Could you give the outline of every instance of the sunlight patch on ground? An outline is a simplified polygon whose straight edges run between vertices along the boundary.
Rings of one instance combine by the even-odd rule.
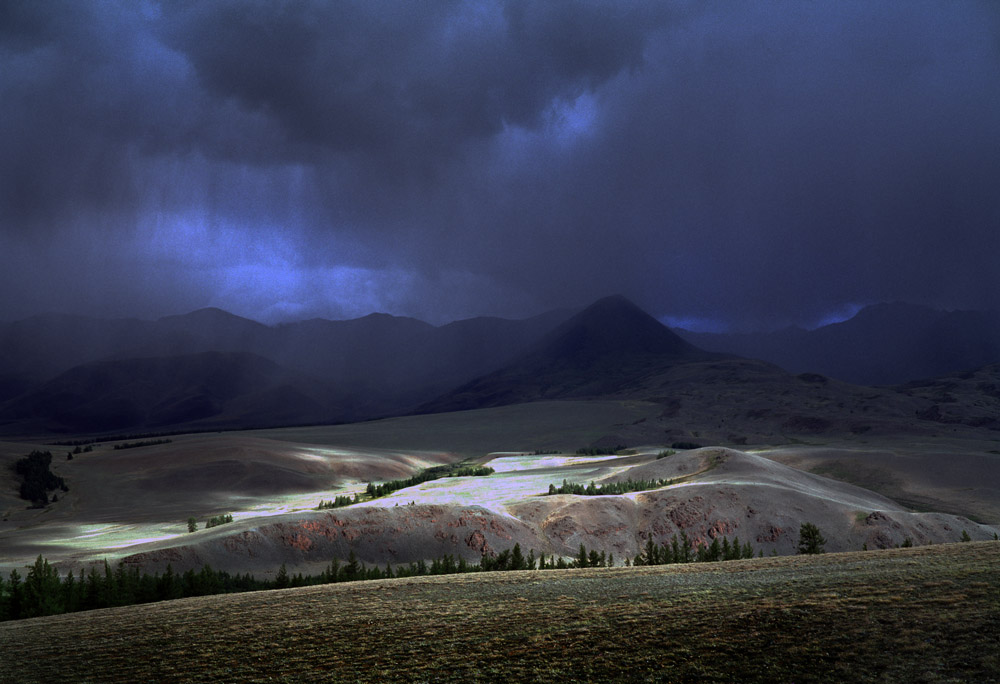
[[[105,548],[116,549],[125,548],[144,543],[160,541],[171,539],[181,536],[180,534],[170,534],[170,535],[147,537],[133,537],[121,543],[113,544],[108,544]]]
[[[120,549],[148,542],[165,540],[179,537],[186,532],[186,521],[170,521],[157,523],[141,524],[93,524],[68,526],[66,535],[50,538],[45,541],[45,546],[60,547],[69,551],[93,551],[95,557],[104,556],[104,550],[113,549]]]
[[[543,468],[556,468],[569,466],[586,465],[591,463],[616,459],[622,457],[615,455],[592,456],[573,454],[555,454],[539,455],[505,452],[497,452],[496,457],[484,464],[492,468],[498,473],[505,472],[537,470]]]
[[[423,468],[438,465],[438,461],[419,452],[405,452],[366,450],[320,446],[297,446],[290,453],[300,460],[312,462],[345,464],[350,463],[369,463],[376,459],[388,459],[414,467]]]
[[[561,485],[564,480],[574,483],[585,483],[627,470],[629,465],[614,466],[605,462],[618,457],[554,456],[529,456],[522,455],[495,459],[487,463],[497,472],[487,477],[468,477],[442,478],[397,491],[390,495],[358,504],[358,506],[390,507],[412,503],[419,504],[479,506],[509,516],[506,506],[523,501],[527,497],[547,494],[549,484]]]
[[[347,483],[337,488],[303,493],[270,496],[264,497],[234,497],[230,498],[231,506],[231,511],[234,521],[245,520],[261,517],[268,517],[306,510],[315,510],[321,501],[332,501],[338,496],[351,496],[364,493],[368,483],[359,481]]]

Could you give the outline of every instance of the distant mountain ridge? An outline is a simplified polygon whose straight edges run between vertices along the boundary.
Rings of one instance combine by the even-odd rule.
[[[655,369],[682,363],[705,360],[719,355],[706,353],[683,339],[624,297],[612,296],[600,300],[563,322],[507,366],[470,382],[420,407],[418,412],[437,412],[489,407],[535,400],[574,398],[609,394],[620,390]]]
[[[128,396],[144,393],[142,373],[130,373],[136,359],[160,359],[159,366],[175,364],[178,377],[184,377],[194,356],[211,353],[234,369],[262,379],[247,358],[272,365],[286,391],[289,405],[303,409],[297,416],[248,388],[235,405],[231,396],[213,420],[223,427],[248,427],[290,423],[354,421],[404,412],[436,395],[504,364],[567,317],[570,312],[554,311],[520,321],[486,317],[461,320],[437,327],[415,319],[379,314],[341,321],[319,319],[269,326],[212,308],[151,321],[48,315],[0,325],[0,431],[10,434],[170,429],[207,421],[208,417],[177,413],[174,422],[142,410],[98,411],[87,395]],[[215,401],[206,390],[202,391],[205,407]],[[176,390],[171,380],[159,390],[170,393]]]
[[[707,350],[770,361],[793,373],[809,372],[820,373],[847,382],[868,385],[892,385],[969,370],[1000,361],[1000,313],[985,311],[941,311],[922,306],[902,303],[869,305],[851,319],[812,330],[791,328],[765,333],[700,333],[678,330],[678,334],[691,343]]]
[[[854,432],[884,425],[995,425],[988,414],[997,399],[982,387],[994,387],[995,369],[978,376],[972,387],[955,381],[875,390],[826,379],[867,377],[871,382],[941,376],[999,360],[1000,325],[994,316],[977,312],[938,312],[920,307],[886,305],[863,310],[853,320],[812,331],[792,329],[766,335],[726,336],[674,332],[621,295],[602,299],[578,312],[556,311],[521,320],[481,317],[435,326],[415,319],[376,314],[342,322],[319,319],[269,326],[213,308],[147,322],[133,319],[103,320],[69,316],[41,316],[0,326],[0,432],[10,435],[61,433],[107,433],[260,427],[318,422],[350,422],[394,415],[462,410],[546,400],[600,398],[662,402],[665,430],[682,438],[709,418],[724,437],[770,439],[786,430],[821,431],[834,424]],[[959,404],[939,399],[957,382],[963,387]],[[830,421],[830,412],[854,417]],[[731,413],[748,404],[744,416]]]
[[[213,351],[194,354],[94,362],[78,366],[25,393],[0,411],[0,417],[43,429],[67,432],[120,431],[158,429],[179,425],[203,428],[241,424],[305,421],[319,422],[327,419],[320,388],[305,389],[311,384],[269,360],[246,352],[224,352]]]

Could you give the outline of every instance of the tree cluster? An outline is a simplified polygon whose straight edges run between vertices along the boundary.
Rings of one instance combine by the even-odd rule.
[[[171,443],[172,439],[155,439],[151,440],[146,440],[142,441],[118,443],[113,446],[113,450],[118,450],[136,448]]]
[[[48,491],[59,489],[65,492],[69,490],[63,478],[55,475],[49,469],[52,459],[51,453],[47,451],[39,451],[35,450],[14,463],[14,470],[22,479],[19,492],[21,498],[32,502],[35,507],[42,507],[49,504]]]
[[[583,495],[588,496],[622,494],[630,492],[651,490],[670,485],[674,481],[665,479],[628,479],[614,483],[608,483],[598,486],[592,481],[586,486],[579,483],[569,483],[564,478],[562,486],[558,487],[554,484],[549,484],[548,495],[563,494]]]
[[[329,501],[321,500],[316,510],[323,510],[344,507],[360,501],[360,496],[356,493],[353,498],[346,495],[337,495],[333,500]]]
[[[109,607],[131,605],[185,597],[258,590],[273,588],[273,583],[257,580],[250,575],[233,575],[204,566],[198,571],[190,570],[182,574],[174,573],[169,565],[163,574],[140,573],[137,567],[119,563],[114,570],[105,560],[103,571],[93,566],[86,573],[82,568],[78,574],[68,573],[63,577],[40,555],[24,578],[14,569],[6,581],[0,574],[0,620],[10,620]]]
[[[695,562],[717,562],[753,558],[755,553],[749,541],[741,545],[738,536],[731,542],[725,537],[715,537],[710,544],[694,544],[685,531],[681,529],[680,536],[674,534],[669,543],[657,544],[649,538],[642,552],[633,559],[632,565],[643,566]]]
[[[617,445],[614,447],[585,447],[577,449],[576,454],[581,455],[588,455],[592,456],[599,455],[614,455],[623,450],[629,448],[625,445]]]
[[[230,523],[234,520],[231,514],[223,514],[221,515],[211,517],[206,523],[205,526],[206,529],[225,524]]]
[[[485,466],[437,466],[425,470],[407,479],[393,480],[381,484],[367,483],[366,494],[371,498],[379,498],[393,493],[398,490],[418,485],[425,482],[447,477],[480,476],[487,476],[496,472],[492,468]]]
[[[486,466],[463,466],[449,472],[445,477],[458,477],[481,476],[489,476],[495,472],[493,468]]]
[[[377,498],[386,496],[399,490],[433,480],[438,479],[439,475],[426,470],[406,479],[393,480],[379,484],[369,482],[366,489],[366,494],[371,498]]]

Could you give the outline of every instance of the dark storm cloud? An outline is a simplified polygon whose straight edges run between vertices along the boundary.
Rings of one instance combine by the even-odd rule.
[[[360,314],[374,308],[439,320],[480,313],[523,315],[622,291],[658,314],[721,319],[744,325],[810,321],[853,304],[899,299],[956,307],[1000,306],[1000,271],[991,262],[1000,249],[1000,201],[994,187],[1000,170],[1000,11],[994,3],[856,2],[819,3],[615,2],[216,2],[66,3],[7,2],[0,5],[0,241],[0,312],[10,317],[38,308],[157,314],[212,304],[263,317]],[[40,268],[50,276],[30,290],[21,284]]]
[[[640,65],[646,37],[665,12],[643,4],[510,2],[506,4],[450,2],[385,3],[253,3],[232,1],[166,5],[162,31],[165,41],[188,58],[209,95],[235,99],[250,110],[264,112],[278,123],[290,144],[287,152],[310,160],[329,151],[393,156],[404,165],[414,162],[413,155],[445,156],[468,140],[492,137],[508,125],[536,128],[553,101],[571,99],[625,69]]]

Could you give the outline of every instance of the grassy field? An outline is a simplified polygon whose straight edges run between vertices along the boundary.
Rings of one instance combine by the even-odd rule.
[[[1000,542],[982,542],[893,550],[660,567],[501,573],[377,581],[193,599],[0,624],[0,682],[205,681],[290,682],[313,681],[455,681],[992,682],[1000,680]]]

